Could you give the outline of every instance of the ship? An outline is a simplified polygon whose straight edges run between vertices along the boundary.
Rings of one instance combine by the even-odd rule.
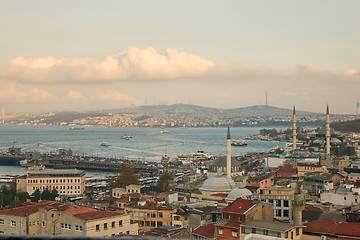
[[[246,140],[240,139],[234,139],[231,144],[231,145],[236,146],[245,146],[248,144],[244,141]]]
[[[122,139],[130,140],[130,139],[134,137],[131,135],[127,134],[119,137]]]
[[[163,129],[159,131],[161,132],[159,133],[170,133],[170,131]]]
[[[102,147],[107,147],[111,146],[111,144],[107,142],[103,142],[99,145]]]
[[[68,129],[72,130],[84,130],[84,127],[75,127],[73,126]]]
[[[189,163],[194,161],[196,162],[201,161],[205,161],[212,160],[213,158],[213,157],[210,153],[206,153],[201,149],[195,153],[189,154],[185,154],[177,155],[176,159],[184,163]]]

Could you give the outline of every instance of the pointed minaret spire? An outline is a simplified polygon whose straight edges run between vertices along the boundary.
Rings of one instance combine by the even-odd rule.
[[[331,138],[330,128],[329,111],[329,107],[327,104],[326,115],[326,121],[325,125],[326,129],[326,136],[325,134],[326,140],[326,159],[329,159],[330,157],[330,136]]]
[[[231,179],[231,151],[232,153],[231,146],[231,139],[230,132],[230,128],[228,125],[227,140],[227,144],[226,153],[227,163],[226,167],[227,171],[227,177]]]
[[[296,113],[295,106],[294,104],[293,111],[293,135],[292,133],[293,137],[293,151],[297,150],[296,149],[296,145],[297,139],[296,140],[297,133],[296,118]]]

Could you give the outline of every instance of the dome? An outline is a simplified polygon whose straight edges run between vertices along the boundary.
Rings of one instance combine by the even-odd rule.
[[[214,176],[205,180],[203,184],[200,188],[201,191],[205,191],[224,192],[229,192],[233,189],[236,188],[236,185],[234,181],[226,176]]]
[[[238,198],[247,198],[247,197],[252,195],[252,192],[249,190],[245,188],[235,188],[237,189],[232,189],[231,191],[225,199],[227,201],[233,201],[237,199]]]

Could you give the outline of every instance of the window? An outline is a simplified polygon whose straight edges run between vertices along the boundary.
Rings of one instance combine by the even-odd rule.
[[[281,217],[281,210],[279,209],[277,210],[276,211],[276,215],[277,217]]]
[[[218,234],[223,234],[224,233],[224,229],[223,228],[219,228],[218,230]]]
[[[232,235],[233,237],[237,237],[238,236],[238,232],[236,230],[232,230]]]
[[[119,220],[119,226],[122,226],[122,220]]]
[[[115,222],[112,222],[111,225],[112,228],[115,228]]]
[[[158,212],[158,218],[162,218],[163,217],[163,213],[162,212]]]
[[[6,224],[5,223],[4,219],[0,219],[0,224],[2,225]]]
[[[100,231],[100,225],[98,225],[100,224],[96,225],[96,231]]]
[[[277,200],[276,202],[276,206],[280,207],[281,205],[281,200]]]
[[[127,232],[125,233],[129,235],[130,233],[130,231],[125,231]]]
[[[180,216],[174,216],[174,221],[179,221],[180,220]]]
[[[159,227],[163,226],[163,222],[159,221],[157,223],[157,227]]]
[[[16,221],[11,220],[13,221],[11,221],[11,226],[14,227],[16,226]]]
[[[104,223],[104,229],[107,229],[107,223]]]
[[[245,233],[245,227],[241,227],[241,233]]]
[[[242,217],[240,217],[242,216],[238,217],[238,222],[242,222]]]
[[[45,227],[45,223],[46,222],[42,221],[42,227]]]
[[[283,215],[284,213],[284,217],[289,217],[289,210],[284,210]]]
[[[75,230],[78,231],[82,231],[82,226],[80,226],[76,225]]]
[[[299,228],[296,228],[296,235],[297,237],[300,233],[299,232]]]
[[[288,238],[288,232],[285,232],[285,238]]]
[[[256,229],[254,228],[252,228],[252,233],[256,233]]]
[[[155,212],[151,212],[151,218],[156,218],[156,213]]]
[[[283,205],[284,203],[284,207],[289,207],[289,201],[288,200],[284,200]]]

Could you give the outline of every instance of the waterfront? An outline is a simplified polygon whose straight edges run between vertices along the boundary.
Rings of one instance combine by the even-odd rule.
[[[172,160],[176,155],[196,152],[201,149],[216,156],[225,154],[227,128],[168,128],[169,133],[161,133],[159,128],[119,128],[97,127],[87,127],[82,130],[70,130],[69,127],[53,126],[24,126],[6,125],[0,127],[0,150],[5,151],[11,146],[20,147],[25,151],[31,151],[35,150],[45,153],[53,151],[59,148],[69,149],[73,149],[73,155],[85,155],[103,157],[110,157],[148,161],[155,161],[159,162],[165,151]],[[235,156],[242,155],[248,152],[268,151],[271,148],[278,146],[283,147],[286,143],[270,141],[249,140],[247,146],[241,147],[232,147],[232,154]],[[242,138],[248,135],[257,134],[261,128],[231,128],[231,138]],[[26,172],[26,168],[1,166],[0,169],[0,174],[22,174]],[[129,140],[119,138],[126,134],[135,136]],[[108,142],[112,146],[106,147],[99,146],[103,142]]]

